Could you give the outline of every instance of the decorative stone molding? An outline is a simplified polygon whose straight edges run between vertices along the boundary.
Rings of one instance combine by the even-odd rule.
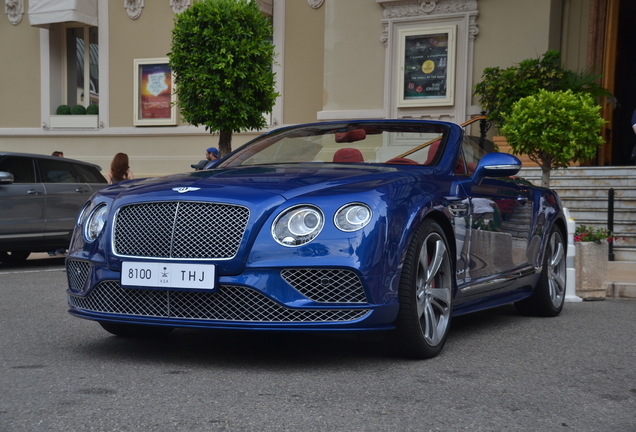
[[[435,1],[417,0],[386,0],[378,2],[384,7],[384,18],[388,19],[399,18],[420,17],[430,15],[447,14],[478,11],[477,0],[439,0]]]
[[[128,14],[131,19],[137,19],[141,15],[142,9],[144,6],[144,0],[124,0],[124,6]]]
[[[317,9],[321,7],[324,2],[324,0],[307,0],[310,7]]]
[[[20,23],[24,12],[24,0],[5,0],[5,12],[11,24],[16,25]]]
[[[469,37],[471,41],[474,41],[476,36],[479,32],[479,29],[476,23],[476,16],[472,15],[474,16],[470,16],[469,21]]]
[[[389,40],[388,31],[388,22],[395,19],[403,19],[405,18],[415,20],[443,14],[446,15],[469,13],[469,27],[468,31],[470,42],[474,40],[479,31],[476,21],[476,16],[478,12],[478,7],[477,0],[377,0],[385,8],[384,13],[384,18],[385,27],[383,32],[379,38],[386,48]]]
[[[170,4],[174,13],[176,14],[182,12],[191,6],[192,2],[192,0],[170,0]]]

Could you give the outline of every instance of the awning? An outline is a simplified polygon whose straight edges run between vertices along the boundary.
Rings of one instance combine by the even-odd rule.
[[[28,13],[31,26],[47,28],[54,23],[77,22],[93,26],[98,26],[98,11],[97,0],[30,0]]]

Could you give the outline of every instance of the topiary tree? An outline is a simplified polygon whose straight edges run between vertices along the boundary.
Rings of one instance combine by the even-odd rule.
[[[481,106],[488,114],[488,118],[500,131],[505,123],[505,115],[510,113],[514,103],[520,99],[537,93],[541,89],[549,91],[562,91],[571,90],[576,93],[588,93],[596,97],[611,97],[611,93],[596,83],[600,76],[591,73],[571,71],[563,68],[561,61],[561,55],[559,51],[549,50],[542,56],[536,59],[529,59],[522,61],[517,65],[504,69],[496,67],[484,69],[481,81],[474,88],[474,95],[479,97]]]
[[[71,109],[71,114],[76,115],[85,115],[86,113],[86,108],[82,105],[81,105],[77,104],[79,105],[74,105]]]
[[[89,105],[86,109],[86,114],[89,115],[98,115],[99,113],[99,106],[97,105]]]
[[[70,115],[71,113],[71,107],[67,105],[59,105],[56,110],[56,115]]]
[[[599,146],[604,143],[600,134],[604,121],[600,115],[600,108],[590,94],[574,93],[570,90],[555,92],[540,90],[535,94],[521,99],[513,104],[510,114],[503,114],[505,123],[501,131],[515,154],[527,154],[530,159],[538,164],[542,171],[542,187],[549,187],[551,168],[566,168],[569,163],[590,159],[596,155]]]
[[[219,149],[221,157],[230,152],[232,133],[253,129],[259,130],[267,125],[263,113],[271,113],[277,94],[274,90],[274,74],[272,70],[274,48],[271,43],[272,29],[270,21],[260,13],[256,1],[242,0],[206,0],[194,2],[191,7],[177,15],[172,33],[172,51],[168,53],[170,65],[174,74],[179,107],[183,120],[196,126],[202,125],[212,133],[219,131]]]

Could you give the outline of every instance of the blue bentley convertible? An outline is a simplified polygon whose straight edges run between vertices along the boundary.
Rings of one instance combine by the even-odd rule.
[[[116,184],[96,192],[79,215],[66,262],[70,314],[99,322],[106,331],[121,336],[136,337],[164,335],[176,327],[285,331],[390,332],[403,356],[425,358],[437,355],[444,345],[452,317],[513,302],[520,313],[555,317],[563,308],[566,280],[566,223],[557,193],[515,177],[522,163],[510,154],[484,152],[454,123],[412,120],[360,121],[309,124],[282,128],[260,136],[219,161],[213,169]]]

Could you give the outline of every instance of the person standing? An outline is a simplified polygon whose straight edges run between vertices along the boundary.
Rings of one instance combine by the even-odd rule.
[[[130,180],[135,178],[129,166],[129,159],[127,154],[123,153],[117,153],[113,159],[110,170],[105,176],[109,184],[114,184],[126,180]]]

